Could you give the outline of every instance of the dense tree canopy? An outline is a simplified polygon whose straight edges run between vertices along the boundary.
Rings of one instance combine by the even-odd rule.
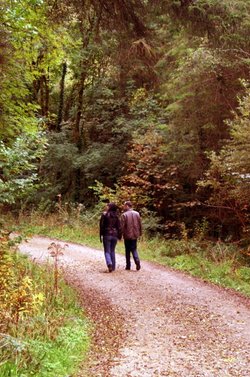
[[[114,192],[118,201],[127,196],[133,198],[139,208],[152,211],[160,218],[167,235],[177,234],[185,226],[191,234],[195,223],[205,218],[209,224],[210,235],[218,237],[246,237],[249,231],[249,90],[248,86],[250,55],[250,1],[202,0],[165,0],[161,1],[131,0],[52,0],[30,0],[14,1],[4,0],[2,4],[0,40],[0,75],[1,81],[0,104],[0,122],[1,152],[5,157],[0,166],[0,184],[1,202],[22,203],[44,204],[52,209],[58,193],[66,201],[81,202],[87,207],[95,204],[98,199],[91,188],[98,182],[99,197],[103,198],[105,193]],[[12,174],[8,166],[11,154],[16,155],[17,145],[21,149],[20,154],[28,160]],[[14,198],[12,184],[26,178],[28,184],[20,197]],[[36,140],[32,158],[30,144],[19,140]],[[38,191],[35,200],[29,191],[32,183]],[[8,186],[12,190],[8,195]]]

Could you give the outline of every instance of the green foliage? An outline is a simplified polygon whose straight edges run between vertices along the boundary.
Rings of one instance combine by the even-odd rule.
[[[64,55],[63,43],[66,43],[65,34],[63,28],[60,28],[60,35],[56,26],[50,23],[47,12],[48,12],[47,3],[39,0],[27,0],[20,2],[16,2],[5,0],[3,4],[3,13],[2,20],[7,37],[8,47],[7,63],[4,67],[4,75],[1,83],[0,100],[2,107],[0,122],[0,137],[6,142],[11,140],[24,131],[36,130],[43,117],[49,117],[48,101],[49,83],[48,75],[52,81],[58,74],[58,68]]]
[[[118,146],[114,146],[112,142],[104,144],[98,143],[92,143],[91,145],[81,157],[78,161],[81,162],[81,167],[86,180],[89,184],[93,184],[94,180],[95,180],[97,176],[100,181],[112,187],[117,178],[121,173],[120,169],[124,156],[125,151]]]
[[[207,237],[209,229],[209,224],[206,218],[203,218],[202,221],[196,221],[194,227],[194,237],[197,241],[201,241],[205,239]]]
[[[209,188],[211,192],[207,203],[218,208],[222,216],[225,211],[230,215],[227,226],[233,227],[238,222],[241,236],[246,237],[249,241],[249,194],[250,196],[249,185],[250,180],[248,172],[250,168],[249,163],[249,129],[250,125],[249,120],[249,113],[250,109],[249,102],[249,88],[246,95],[240,102],[238,112],[234,114],[235,118],[228,123],[231,130],[231,139],[222,150],[219,155],[213,154],[210,155],[211,163],[206,175],[205,179],[199,182],[199,187]]]
[[[223,235],[233,233],[231,226],[219,212],[211,207],[199,206],[206,196],[206,192],[196,191],[197,180],[201,179],[209,164],[208,154],[212,151],[219,152],[230,136],[229,124],[224,120],[232,118],[232,111],[237,105],[237,96],[245,91],[240,84],[239,78],[247,78],[249,66],[249,41],[245,39],[249,24],[249,17],[248,6],[243,1],[238,1],[231,5],[223,1],[209,1],[205,0],[196,2],[177,2],[166,5],[171,10],[170,15],[171,21],[166,17],[161,20],[158,38],[163,41],[166,37],[169,41],[168,47],[161,56],[156,66],[158,71],[164,78],[160,82],[161,98],[165,101],[168,121],[165,127],[165,143],[162,143],[162,148],[165,152],[165,162],[169,161],[177,167],[177,182],[179,189],[174,196],[175,202],[170,213],[174,215],[172,220],[167,214],[167,221],[176,220],[181,217],[188,229],[192,231],[196,222],[207,216],[210,220],[210,234],[218,236],[218,230],[214,230],[211,224],[215,221],[215,227],[223,226]],[[239,218],[240,210],[235,228],[241,227]],[[176,26],[176,21],[181,26],[177,33]],[[241,49],[235,41],[243,44]],[[214,211],[217,218],[211,216]],[[240,28],[238,22],[245,26]],[[164,206],[164,212],[168,209]],[[172,33],[171,38],[169,29]],[[232,202],[229,207],[233,206]]]
[[[74,317],[63,326],[59,330],[55,341],[50,341],[50,342],[38,339],[32,339],[27,342],[27,346],[30,351],[30,355],[33,365],[30,365],[26,373],[24,368],[23,374],[28,377],[29,373],[35,373],[35,375],[39,377],[52,376],[64,376],[75,371],[77,364],[80,364],[83,358],[83,354],[87,352],[87,345],[88,339],[87,337],[88,329],[86,321],[76,317]]]
[[[8,37],[9,49],[11,49],[11,54],[8,55],[8,64],[5,68],[5,74],[1,86],[0,102],[2,103],[3,109],[0,126],[0,135],[2,139],[8,140],[14,138],[16,134],[23,130],[35,129],[38,125],[34,115],[38,107],[37,104],[31,102],[28,85],[32,82],[30,73],[25,65],[25,51],[29,55],[31,51],[26,42],[37,35],[37,30],[32,30],[30,23],[26,24],[26,15],[32,11],[29,7],[24,7],[12,2],[5,1],[5,10],[3,20]],[[35,16],[34,11],[32,16]]]
[[[48,142],[47,152],[42,162],[42,167],[40,175],[43,180],[48,182],[49,184],[43,196],[46,200],[47,198],[54,200],[59,193],[63,195],[68,191],[70,196],[69,186],[74,184],[74,174],[78,168],[78,164],[79,154],[77,146],[72,142],[68,138],[67,132],[63,132],[59,133],[51,133]]]
[[[169,8],[176,21],[185,26],[192,36],[193,34],[208,38],[213,45],[223,47],[231,47],[236,45],[243,49],[245,48],[249,49],[249,42],[246,37],[249,32],[249,6],[248,2],[241,0],[234,1],[233,3],[225,0],[201,0],[197,1],[186,1],[182,2],[176,1],[168,3]]]
[[[250,126],[250,121],[249,117],[250,111],[250,90],[247,86],[246,94],[239,102],[240,104],[237,112],[235,112],[235,118],[230,122],[228,122],[231,130],[231,140],[224,149],[223,156],[228,171],[235,178],[237,182],[233,191],[234,196],[244,205],[248,206],[248,200],[250,192],[250,179],[249,175],[250,169],[249,155],[250,151],[250,138],[249,134]]]
[[[38,171],[40,162],[45,153],[46,139],[42,134],[24,134],[13,142],[12,146],[7,146],[2,142],[0,142],[0,204],[7,204],[22,203],[33,195],[39,186]]]

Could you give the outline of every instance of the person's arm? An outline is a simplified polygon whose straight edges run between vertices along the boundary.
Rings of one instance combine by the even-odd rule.
[[[122,214],[121,219],[121,228],[122,234],[124,232],[125,224],[125,216],[126,215]]]
[[[100,219],[99,228],[100,243],[101,241],[102,243],[104,232],[104,215],[103,213]]]
[[[138,214],[139,229],[140,236],[142,236],[142,223],[140,215]]]
[[[121,222],[119,218],[117,218],[117,227],[118,235],[118,239],[121,240],[122,236],[122,229]]]

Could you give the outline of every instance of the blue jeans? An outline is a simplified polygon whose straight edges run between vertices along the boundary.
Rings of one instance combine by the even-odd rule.
[[[112,270],[114,271],[116,266],[115,253],[115,249],[117,242],[117,237],[111,236],[104,236],[103,239],[104,249],[104,253],[107,266],[112,265]]]
[[[131,268],[130,253],[132,253],[133,258],[136,265],[139,263],[140,263],[139,256],[137,250],[137,239],[125,239],[124,242],[125,247],[126,263],[126,268],[129,269]]]

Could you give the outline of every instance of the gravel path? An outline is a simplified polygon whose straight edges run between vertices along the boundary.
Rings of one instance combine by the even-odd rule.
[[[84,377],[157,377],[161,376],[176,377],[250,377],[250,300],[230,291],[212,285],[178,272],[147,262],[142,262],[142,270],[136,271],[134,265],[131,271],[124,271],[125,259],[124,255],[117,255],[117,271],[108,274],[105,265],[103,251],[90,248],[76,244],[69,244],[60,260],[67,280],[80,292],[87,314],[93,318],[96,324],[93,347],[89,356],[88,366],[77,375]],[[46,238],[34,237],[20,245],[21,252],[30,254],[37,261],[48,260],[48,247],[53,240]],[[53,241],[63,246],[63,242]]]

